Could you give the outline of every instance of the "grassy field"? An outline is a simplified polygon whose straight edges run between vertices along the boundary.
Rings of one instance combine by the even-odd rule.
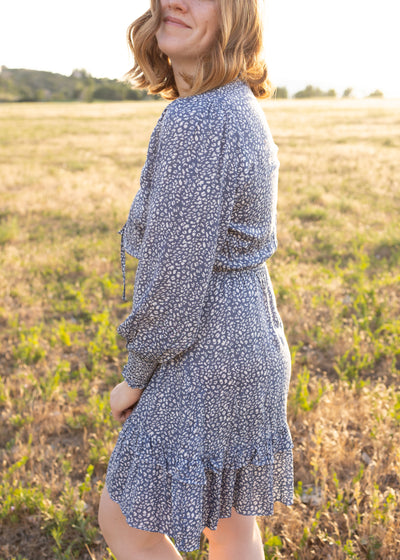
[[[109,415],[109,391],[120,379],[127,352],[115,328],[130,312],[130,303],[123,303],[118,230],[123,224],[137,188],[150,134],[166,102],[130,102],[110,104],[7,104],[0,106],[0,362],[0,454],[2,474],[0,481],[0,560],[79,559],[113,559],[97,527],[97,508],[107,463],[120,426]],[[400,555],[400,216],[400,100],[284,100],[263,102],[281,161],[278,224],[279,249],[268,264],[292,354],[293,368],[288,414],[294,442],[296,495],[294,507],[277,506],[274,517],[258,519],[265,543],[265,559],[398,559]],[[131,299],[136,260],[127,258],[127,300]],[[206,560],[208,544],[204,541],[203,550],[182,555],[189,560]]]

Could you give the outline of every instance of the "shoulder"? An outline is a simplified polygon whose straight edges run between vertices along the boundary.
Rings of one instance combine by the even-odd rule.
[[[250,102],[253,95],[249,87],[243,82],[236,80],[225,85],[194,96],[178,98],[171,102],[163,112],[163,127],[166,131],[191,132],[199,131],[203,132],[212,131],[223,133],[233,132],[239,129],[238,116],[245,111],[244,106]]]
[[[225,85],[194,96],[178,98],[171,102],[164,110],[160,125],[160,140],[162,148],[168,150],[190,146],[213,147],[217,144],[228,142],[231,150],[247,152],[250,145],[257,145],[265,149],[276,150],[263,109],[248,85],[240,80],[235,80]]]

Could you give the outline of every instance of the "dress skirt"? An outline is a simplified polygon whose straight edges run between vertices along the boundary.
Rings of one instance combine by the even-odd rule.
[[[293,504],[293,446],[286,416],[287,397],[291,372],[291,356],[278,310],[266,262],[246,269],[225,271],[214,269],[206,294],[198,335],[194,344],[187,350],[158,366],[132,412],[123,425],[108,464],[106,485],[111,498],[119,504],[128,524],[143,530],[164,533],[173,538],[178,550],[185,552],[199,549],[201,533],[206,526],[215,531],[220,518],[230,517],[232,508],[242,515],[268,516],[273,514],[274,502],[278,501],[288,505]]]

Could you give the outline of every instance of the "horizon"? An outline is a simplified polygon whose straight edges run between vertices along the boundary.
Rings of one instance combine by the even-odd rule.
[[[61,72],[57,72],[49,70],[33,68],[26,68],[22,67],[14,68],[9,67],[3,64],[0,64],[0,76],[4,69],[5,70],[16,71],[21,70],[25,71],[51,73],[65,77],[72,77],[72,74],[76,71],[84,71],[91,77],[95,79],[105,79],[123,81],[118,78],[111,78],[108,76],[94,76],[85,68],[74,68],[68,75]],[[286,88],[288,93],[288,98],[293,98],[294,94],[310,85],[315,88],[320,88],[324,93],[331,89],[335,90],[336,94],[336,97],[330,97],[333,99],[343,98],[343,91],[340,91],[335,88],[326,88],[325,90],[315,83],[309,83],[298,89],[292,91],[284,84],[274,85],[280,88]],[[348,98],[359,99],[369,98],[371,93],[376,90],[374,90],[365,95],[357,95],[352,91]],[[394,99],[392,100],[400,99],[400,95],[391,97],[384,95],[382,96],[386,99]],[[331,96],[325,96],[328,98]]]
[[[293,0],[269,0],[264,6],[265,56],[271,81],[275,87],[287,87],[289,97],[310,84],[324,91],[334,89],[340,98],[346,88],[352,88],[354,97],[365,97],[377,89],[383,92],[385,98],[400,98],[400,81],[395,73],[395,54],[400,51],[400,37],[397,31],[397,22],[400,9],[395,0],[381,0],[378,13],[372,0],[353,0],[351,4],[344,0],[337,0],[334,7],[327,6],[319,0],[306,0],[300,5]],[[121,79],[124,73],[132,67],[133,59],[126,42],[126,31],[129,24],[147,9],[149,2],[137,1],[133,7],[129,0],[120,0],[117,9],[88,0],[84,3],[71,0],[68,6],[56,6],[49,0],[38,0],[34,5],[26,0],[10,4],[0,21],[0,63],[11,70],[19,68],[57,73],[68,76],[76,69],[84,69],[95,78]]]

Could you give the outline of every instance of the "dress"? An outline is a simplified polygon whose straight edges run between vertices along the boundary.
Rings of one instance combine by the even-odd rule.
[[[267,121],[259,103],[246,83],[239,79],[201,94],[174,99],[163,111],[151,135],[146,161],[140,177],[140,187],[121,233],[121,258],[125,289],[125,251],[138,259],[131,314],[116,329],[125,339],[129,358],[121,374],[130,386],[145,389],[121,429],[107,468],[106,485],[111,498],[119,504],[129,526],[164,533],[173,538],[178,550],[186,552],[198,549],[203,528],[217,529],[218,518],[230,517],[233,505],[239,514],[265,516],[273,514],[274,501],[293,504],[293,444],[285,413],[291,370],[291,357],[265,261],[276,251],[277,195],[279,160]]]

